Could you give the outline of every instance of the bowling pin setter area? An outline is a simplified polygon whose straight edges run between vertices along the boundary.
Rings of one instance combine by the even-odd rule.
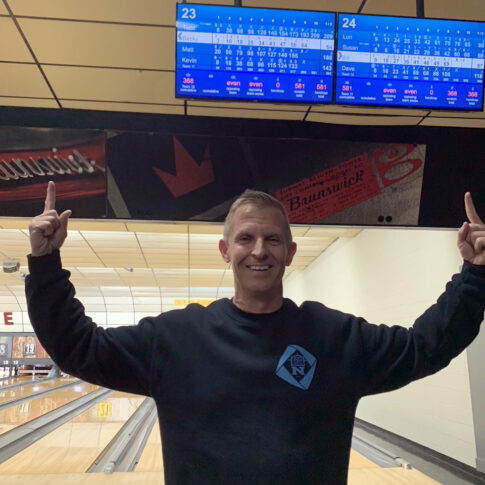
[[[5,379],[0,387],[0,473],[2,485],[26,485],[34,482],[38,485],[68,484],[72,485],[131,484],[163,484],[163,461],[160,434],[155,406],[152,399],[109,390],[69,377],[35,380],[23,377]],[[349,485],[430,485],[439,483],[414,468],[411,464],[359,438],[354,436],[349,469]]]

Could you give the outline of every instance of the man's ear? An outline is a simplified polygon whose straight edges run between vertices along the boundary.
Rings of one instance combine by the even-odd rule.
[[[297,246],[295,242],[292,242],[289,247],[287,253],[285,265],[288,266],[290,265],[296,252],[297,248]]]
[[[222,256],[222,259],[227,263],[229,263],[230,262],[230,258],[228,252],[228,248],[226,242],[222,238],[219,242],[219,249]]]

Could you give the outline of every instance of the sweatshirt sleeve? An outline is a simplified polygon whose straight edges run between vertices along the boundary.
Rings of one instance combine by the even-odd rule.
[[[55,363],[65,372],[90,382],[118,390],[146,395],[150,395],[150,381],[154,340],[154,319],[143,319],[138,325],[104,329],[96,325],[85,313],[83,305],[75,297],[75,289],[69,280],[70,272],[62,268],[59,250],[49,255],[38,257],[28,256],[30,274],[26,277],[26,294],[29,317],[38,338]]]
[[[363,359],[365,372],[363,395],[373,394],[393,390],[403,386],[410,382],[432,374],[445,367],[474,340],[479,331],[480,325],[484,318],[485,302],[485,266],[476,266],[464,261],[462,272],[453,276],[452,280],[447,284],[446,289],[434,305],[424,312],[409,329],[399,326],[372,325],[363,323],[360,329],[364,347]]]

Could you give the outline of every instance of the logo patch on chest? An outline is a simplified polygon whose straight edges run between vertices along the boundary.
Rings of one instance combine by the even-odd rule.
[[[283,380],[292,385],[301,389],[306,390],[309,388],[312,381],[316,366],[317,360],[312,354],[300,346],[292,344],[287,347],[281,357],[277,365],[276,371],[276,375]]]

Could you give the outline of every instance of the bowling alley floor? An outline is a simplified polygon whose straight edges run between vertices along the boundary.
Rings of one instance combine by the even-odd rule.
[[[485,485],[485,473],[480,473],[468,466],[402,438],[382,430],[357,419],[354,429],[354,435],[380,449],[386,450],[389,454],[400,457],[406,463],[412,466],[411,470],[400,468],[396,469],[388,468],[383,470],[392,470],[389,474],[389,481],[360,482],[364,484],[371,483],[386,485],[397,484],[413,484],[438,483],[442,485]],[[414,471],[418,472],[414,481],[393,481],[393,478],[402,477],[413,477],[408,471]],[[353,469],[350,465],[350,476],[356,478],[362,471]],[[420,474],[432,481],[418,481]],[[357,485],[358,482],[353,483],[350,477],[348,485]],[[383,478],[386,473],[382,473]]]
[[[59,485],[63,484],[78,485],[164,485],[163,474],[159,472],[115,473],[108,475],[100,473],[76,473],[54,474],[28,474],[2,475],[1,480],[2,485],[30,485],[34,483],[38,485]],[[431,479],[415,469],[407,470],[400,468],[381,468],[358,454],[353,454],[349,471],[348,485],[437,485],[441,483]]]

